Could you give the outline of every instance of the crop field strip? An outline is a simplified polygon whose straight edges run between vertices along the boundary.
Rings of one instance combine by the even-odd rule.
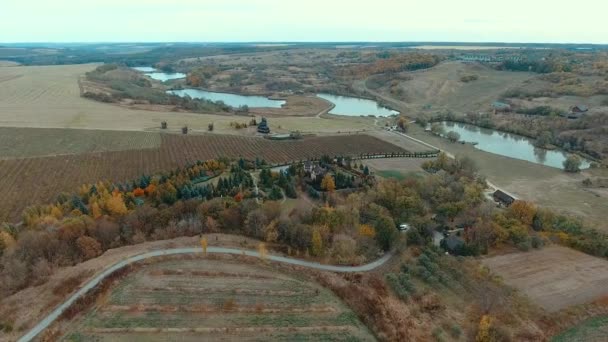
[[[152,148],[161,148],[161,134],[152,132],[132,132],[97,130],[39,128],[0,127],[0,159],[8,159],[75,154],[98,152],[117,151]]]
[[[73,192],[82,184],[106,180],[117,182],[129,181],[142,175],[171,170],[197,161],[221,157],[254,159],[258,157],[273,163],[279,163],[320,157],[325,154],[332,156],[338,155],[353,156],[363,153],[380,153],[403,152],[402,148],[368,135],[353,135],[314,137],[293,141],[274,141],[257,138],[217,135],[186,136],[167,134],[162,134],[160,148],[150,148],[133,150],[102,152],[41,157],[0,160],[0,187],[4,199],[0,204],[0,220],[19,220],[22,210],[29,205],[51,203],[60,192]]]
[[[73,321],[68,323],[62,340],[116,340],[121,341],[145,339],[150,340],[248,340],[322,340],[335,341],[374,339],[352,312],[329,291],[315,284],[286,275],[261,265],[251,265],[222,260],[198,260],[178,261],[172,260],[147,266],[126,277],[102,300],[98,300],[96,306]]]

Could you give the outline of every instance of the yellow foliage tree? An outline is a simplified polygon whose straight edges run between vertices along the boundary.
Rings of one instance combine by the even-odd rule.
[[[278,221],[276,220],[272,220],[264,229],[264,231],[265,241],[271,243],[276,242],[278,238]]]
[[[207,249],[208,243],[206,238],[202,238],[201,241],[201,246],[203,250],[203,252],[206,256],[207,253]]]
[[[50,212],[52,216],[59,220],[63,217],[63,212],[59,207],[54,205],[54,206],[51,207],[51,212]]]
[[[91,205],[91,214],[94,219],[96,219],[102,216],[102,211],[98,203],[97,202],[93,202]]]
[[[375,230],[371,225],[365,224],[363,224],[359,226],[358,232],[360,236],[374,238],[376,234]]]
[[[266,247],[264,243],[260,243],[258,246],[258,252],[261,259],[265,259],[267,256],[267,251]]]
[[[529,226],[532,225],[537,209],[534,204],[526,201],[516,200],[509,208],[509,214],[523,223]]]
[[[478,332],[476,336],[476,342],[488,342],[493,341],[493,339],[491,333],[492,318],[488,315],[483,315],[479,323]]]
[[[329,174],[326,174],[322,180],[321,184],[321,188],[326,191],[330,192],[330,193],[335,191],[336,187],[334,179],[332,175],[328,173]]]
[[[6,231],[0,231],[0,244],[4,250],[7,250],[12,248],[15,246],[16,242],[12,235],[10,234]]]
[[[106,209],[113,215],[125,215],[128,211],[126,206],[123,200],[122,195],[121,193],[113,193],[111,197],[106,201],[105,206],[106,204]]]

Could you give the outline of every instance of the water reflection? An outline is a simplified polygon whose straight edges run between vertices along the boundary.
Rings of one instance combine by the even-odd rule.
[[[563,169],[563,163],[568,156],[565,152],[558,150],[551,150],[541,149],[534,146],[533,140],[522,136],[493,130],[465,124],[450,122],[441,122],[445,132],[454,131],[460,134],[460,140],[468,142],[476,142],[475,148],[492,153],[557,168]],[[590,164],[588,160],[583,160],[580,168],[589,168]]]

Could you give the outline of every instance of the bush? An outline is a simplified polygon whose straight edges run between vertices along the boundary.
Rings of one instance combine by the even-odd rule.
[[[575,173],[580,172],[581,160],[578,156],[575,155],[571,155],[567,157],[567,158],[563,163],[564,169],[566,172]]]
[[[458,142],[460,139],[460,134],[456,132],[452,131],[451,131],[447,133],[447,137],[449,141],[454,142]]]
[[[544,244],[544,242],[540,237],[535,235],[531,239],[531,244],[532,248],[537,249],[541,248]]]
[[[465,75],[460,78],[460,81],[466,83],[471,82],[479,79],[478,75],[472,74],[468,75]]]

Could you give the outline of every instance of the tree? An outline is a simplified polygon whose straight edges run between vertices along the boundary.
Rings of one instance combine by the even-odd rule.
[[[508,212],[511,216],[515,218],[524,224],[528,226],[532,225],[537,211],[536,206],[532,203],[520,200],[517,200],[509,207]]]
[[[207,238],[202,238],[200,242],[201,242],[201,245],[203,252],[204,255],[207,255],[207,251],[208,243]]]
[[[268,218],[261,209],[257,209],[248,213],[247,217],[245,221],[245,226],[249,235],[253,236],[257,238],[264,238],[264,228],[268,223]]]
[[[316,256],[320,256],[322,254],[323,250],[323,242],[322,237],[320,231],[318,227],[313,228],[312,239],[312,244],[311,251],[312,255]]]
[[[102,250],[101,245],[98,241],[91,237],[87,236],[81,236],[75,241],[81,254],[85,260],[91,259],[101,255]]]
[[[107,200],[105,204],[107,209],[110,213],[110,214],[119,216],[120,215],[125,215],[128,211],[122,197],[122,194],[118,192],[114,192],[111,197]]]
[[[358,233],[360,236],[373,238],[376,234],[375,229],[371,226],[367,224],[363,224],[359,226]]]
[[[334,179],[332,175],[328,173],[323,178],[321,184],[321,188],[326,191],[330,192],[330,193],[335,191],[336,187]]]
[[[376,232],[376,240],[381,248],[386,251],[390,249],[392,245],[395,241],[398,233],[393,219],[388,216],[381,216],[374,224]]]
[[[369,176],[370,175],[370,171],[367,165],[366,165],[363,170],[363,172],[365,176]]]
[[[564,169],[567,172],[575,173],[580,172],[581,160],[578,156],[574,155],[569,155],[563,163]]]
[[[451,131],[447,133],[447,137],[449,141],[454,142],[458,142],[460,139],[460,134],[456,132],[452,131]]]
[[[141,197],[145,195],[145,191],[142,188],[138,187],[137,188],[133,190],[133,196],[136,197]]]
[[[398,119],[397,125],[402,132],[407,132],[409,126],[409,122],[404,118],[402,117]]]
[[[538,147],[543,148],[552,143],[553,139],[550,131],[543,131],[538,137],[535,142],[535,146]]]
[[[433,123],[431,127],[431,132],[436,135],[442,135],[446,132],[445,131],[443,127],[440,123]]]

